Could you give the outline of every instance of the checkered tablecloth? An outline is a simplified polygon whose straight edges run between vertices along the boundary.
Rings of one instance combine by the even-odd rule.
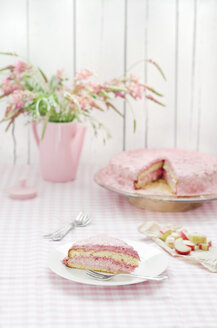
[[[160,213],[150,212],[133,207],[125,198],[101,188],[93,182],[93,175],[96,168],[81,164],[76,181],[63,184],[55,184],[43,181],[40,177],[39,167],[0,167],[0,193],[1,197],[0,212],[0,250],[1,254],[0,269],[0,328],[35,327],[112,328],[138,328],[142,327],[153,328],[205,328],[217,327],[217,275],[209,272],[201,267],[179,259],[174,259],[167,254],[169,260],[168,273],[169,279],[159,283],[155,282],[145,282],[134,285],[118,287],[101,287],[84,285],[61,278],[49,270],[47,263],[48,253],[56,244],[42,238],[42,234],[52,231],[74,216],[81,210],[87,211],[94,218],[92,224],[84,228],[78,228],[73,231],[60,243],[64,243],[96,233],[105,233],[122,238],[136,240],[151,244],[151,241],[145,241],[144,236],[138,233],[137,227],[147,220],[155,220],[161,223],[177,223],[185,226],[190,229],[204,232],[217,245],[217,201],[210,202],[195,210],[182,213]],[[7,195],[8,188],[16,183],[19,177],[25,174],[29,184],[36,184],[38,188],[38,198],[26,201],[11,200]]]

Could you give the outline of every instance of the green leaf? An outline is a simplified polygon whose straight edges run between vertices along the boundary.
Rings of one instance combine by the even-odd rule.
[[[164,73],[160,66],[155,62],[151,59],[143,59],[139,60],[130,66],[127,70],[128,73],[131,69],[132,71],[132,68],[143,62],[148,62],[152,64],[157,68],[161,75],[164,79],[165,81],[166,79],[165,75]]]
[[[109,85],[105,87],[114,92],[126,92],[127,90],[127,89],[122,87],[112,86]]]
[[[147,61],[155,66],[158,70],[162,76],[165,81],[166,79],[165,75],[163,71],[159,65],[160,64],[158,64],[154,61],[151,59],[147,60]]]
[[[162,106],[162,107],[166,107],[166,105],[160,102],[156,99],[150,95],[147,95],[146,98]]]
[[[59,82],[56,76],[52,76],[52,77],[49,82],[49,88],[50,92],[54,92],[58,89],[59,85]]]
[[[0,95],[0,99],[4,98],[4,97],[8,96],[12,93],[14,92],[12,90],[11,92],[4,94]]]
[[[0,72],[7,70],[11,70],[12,68],[12,66],[10,65],[8,66],[7,66],[3,68],[0,69]]]
[[[33,87],[31,83],[29,78],[25,79],[24,78],[24,82],[26,87],[29,91],[33,91],[34,88]]]
[[[47,115],[44,120],[43,128],[42,133],[41,140],[43,140],[45,133],[46,129],[49,119],[48,115]]]
[[[142,84],[146,89],[158,96],[163,97],[163,94],[162,94],[158,92],[154,89],[146,85]]]
[[[103,95],[105,98],[110,99],[111,99],[111,98],[105,90],[101,90],[99,93],[99,96]]]
[[[135,133],[136,131],[136,121],[135,118],[133,122],[134,122],[133,132]]]
[[[106,106],[107,104],[108,106],[113,108],[121,117],[125,117],[124,116],[112,103],[108,102],[106,102]]]
[[[46,83],[48,82],[48,80],[46,76],[42,70],[38,67],[38,70],[41,74],[43,78]]]
[[[55,94],[54,92],[53,97],[57,105],[58,104],[59,105],[60,104],[59,101],[58,97],[56,93]]]
[[[11,52],[0,52],[0,55],[6,55],[19,57],[19,55],[15,53]]]

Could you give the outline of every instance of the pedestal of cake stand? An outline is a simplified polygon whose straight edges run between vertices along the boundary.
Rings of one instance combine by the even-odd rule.
[[[181,212],[190,210],[195,209],[202,205],[202,203],[197,202],[193,203],[185,202],[171,202],[155,200],[150,200],[142,198],[128,198],[129,202],[135,206],[139,208],[142,208],[150,211],[163,212]]]

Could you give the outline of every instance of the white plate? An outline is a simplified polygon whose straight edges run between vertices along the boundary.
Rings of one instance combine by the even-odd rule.
[[[117,286],[134,284],[139,283],[145,281],[145,279],[128,276],[115,276],[112,280],[106,281],[100,281],[90,277],[85,273],[85,270],[81,270],[70,268],[66,266],[61,262],[67,254],[68,250],[72,245],[72,243],[67,243],[56,248],[52,250],[49,256],[48,261],[48,265],[51,270],[58,275],[72,281],[87,284],[101,286]],[[136,274],[156,276],[162,273],[166,270],[168,263],[166,255],[157,249],[149,245],[147,245],[143,242],[132,241],[124,240],[130,245],[132,245],[139,254],[141,261],[139,267],[133,272]]]

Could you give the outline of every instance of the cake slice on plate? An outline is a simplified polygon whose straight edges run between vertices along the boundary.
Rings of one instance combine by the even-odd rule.
[[[84,240],[75,242],[72,246],[68,251],[68,256],[62,261],[65,265],[71,268],[90,270],[112,273],[131,273],[138,266],[140,259],[138,254],[136,250],[125,242],[119,239],[115,238],[105,235],[98,235]]]

